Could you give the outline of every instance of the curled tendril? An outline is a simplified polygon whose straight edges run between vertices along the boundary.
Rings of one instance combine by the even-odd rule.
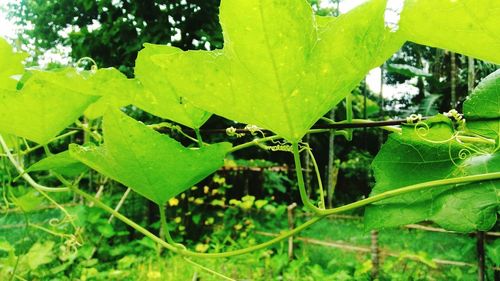
[[[265,135],[262,130],[262,129],[255,125],[248,124],[245,128],[245,130],[248,130],[251,134],[252,136],[256,136],[258,132],[259,133],[263,136],[261,137],[265,137]]]
[[[427,142],[435,144],[440,144],[449,143],[457,139],[458,133],[454,133],[450,138],[443,140],[433,140],[426,138],[426,137],[430,131],[430,128],[428,124],[424,122],[420,121],[416,123],[414,129],[417,136],[421,139]]]
[[[226,134],[231,137],[241,138],[242,137],[246,134],[242,133],[237,133],[237,129],[233,127],[229,127],[227,128],[226,129]]]
[[[422,121],[422,115],[420,114],[412,114],[406,118],[406,123],[410,124],[419,123]]]
[[[56,218],[51,218],[49,221],[49,225],[53,227],[57,227],[67,223],[71,223],[75,220],[71,217],[66,216],[62,219]]]
[[[82,62],[87,62],[91,63],[90,71],[93,73],[97,72],[98,68],[97,63],[92,58],[88,57],[81,57],[76,63],[76,67],[79,68],[83,69],[84,68],[79,66],[82,64],[84,63]]]
[[[414,127],[415,133],[420,137],[425,137],[429,133],[430,129],[429,125],[427,123],[420,121],[416,123]]]
[[[459,159],[464,160],[468,158],[468,157],[472,155],[472,153],[469,149],[465,148],[464,148],[460,150],[458,154],[459,158]]]
[[[285,142],[285,143],[272,140],[274,141],[272,141],[274,145],[267,145],[258,143],[257,145],[263,149],[266,150],[274,152],[279,151],[287,152],[291,152],[293,151],[293,147],[289,144]]]
[[[457,110],[453,109],[443,114],[449,118],[452,118],[457,122],[459,130],[465,130],[466,120]]]

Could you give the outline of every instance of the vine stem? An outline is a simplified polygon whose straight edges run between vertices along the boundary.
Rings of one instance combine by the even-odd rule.
[[[45,145],[38,144],[38,145],[26,149],[26,150],[18,152],[12,155],[19,156],[23,156],[27,154],[31,153],[31,152],[43,147]],[[50,140],[49,143],[75,134],[79,132],[80,131],[74,130],[60,135]],[[8,156],[5,154],[1,154],[0,152],[0,156]]]
[[[158,204],[159,208],[160,216],[160,221],[163,233],[163,234],[165,237],[165,239],[169,244],[174,245],[176,244],[172,237],[168,228],[167,219],[166,221],[166,216],[165,211],[166,213],[165,206],[165,205]],[[161,234],[160,237],[161,239]]]
[[[434,187],[475,182],[491,180],[500,180],[500,172],[481,174],[452,178],[430,181],[416,184],[384,192],[340,207],[329,209],[321,209],[312,204],[307,195],[302,173],[302,168],[298,146],[298,143],[293,143],[292,146],[296,168],[297,179],[299,187],[300,196],[303,203],[307,208],[319,216],[327,216],[355,209],[361,207],[383,200],[408,193]]]
[[[0,144],[2,147],[5,153],[10,161],[19,173],[23,179],[24,179],[32,186],[36,189],[40,191],[51,192],[65,192],[69,191],[69,188],[63,187],[59,188],[51,187],[47,187],[39,184],[33,180],[29,174],[25,172],[25,170],[21,166],[16,160],[10,151],[2,135],[0,133]]]
[[[321,176],[318,165],[314,156],[311,149],[307,149],[307,150],[311,158],[315,171],[318,183],[321,206],[319,206],[323,209],[326,208],[324,192]]]
[[[195,128],[194,130],[196,135],[198,144],[200,148],[204,146],[204,143],[201,135],[200,130],[199,128]]]
[[[263,142],[271,141],[280,139],[284,139],[282,137],[278,135],[274,135],[274,136],[265,137],[261,138],[257,138],[253,140],[233,147],[229,152],[230,153],[234,152],[250,147],[258,145]],[[312,129],[307,132],[307,134],[315,134],[328,132],[331,130],[329,129]],[[346,136],[347,132],[345,131],[336,131],[336,134],[342,135]]]
[[[280,236],[263,243],[243,249],[220,253],[200,253],[180,248],[168,243],[157,236],[120,213],[115,211],[98,199],[75,187],[72,187],[72,190],[79,195],[92,202],[97,206],[112,214],[117,218],[160,245],[173,252],[184,256],[204,258],[222,258],[245,254],[251,252],[268,247],[269,246],[290,237],[312,225],[322,219],[324,216],[319,216],[312,219],[292,230],[288,231]]]

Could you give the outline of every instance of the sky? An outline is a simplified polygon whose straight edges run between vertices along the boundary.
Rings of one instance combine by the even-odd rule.
[[[6,38],[16,38],[16,26],[6,18],[6,14],[3,8],[9,3],[15,2],[20,0],[0,0],[0,36]],[[410,92],[414,93],[417,91],[416,87],[407,84],[401,85],[387,85],[383,84],[383,95],[388,98],[393,98],[399,95],[400,92]],[[366,77],[366,81],[368,86],[373,93],[379,94],[381,89],[381,72],[380,68],[376,68],[371,70]],[[346,13],[354,8],[367,1],[368,0],[341,0],[339,7],[341,14]],[[40,62],[41,65],[45,65],[52,61],[61,61],[64,63],[69,60],[64,58],[60,55],[55,53],[49,54]],[[322,0],[321,5],[325,7],[332,5],[332,2],[328,0]],[[399,0],[389,0],[389,2],[402,2]],[[69,49],[66,49],[62,52],[69,53]]]

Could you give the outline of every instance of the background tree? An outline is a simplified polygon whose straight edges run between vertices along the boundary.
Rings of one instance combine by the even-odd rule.
[[[99,67],[115,67],[130,76],[134,73],[132,67],[138,52],[145,42],[163,44],[169,44],[184,49],[202,49],[221,48],[223,43],[218,17],[219,0],[166,0],[144,1],[118,0],[91,1],[86,0],[23,0],[18,3],[9,4],[10,15],[23,30],[19,35],[22,43],[35,55],[35,59],[49,50],[58,46],[71,47],[70,57],[74,60],[87,56],[93,58],[97,63]]]

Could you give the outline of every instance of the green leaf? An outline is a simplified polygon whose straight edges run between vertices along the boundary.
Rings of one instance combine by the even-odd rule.
[[[22,61],[28,56],[24,53],[17,53],[13,52],[12,48],[6,40],[0,37],[0,89],[15,90],[17,84],[17,80],[13,79],[12,76],[17,75],[23,74],[24,68]]]
[[[145,90],[142,95],[138,95],[134,101],[134,105],[154,115],[174,121],[191,128],[199,128],[210,118],[211,113],[205,111],[195,107],[186,100],[183,93],[178,91],[175,84],[162,71],[160,67],[153,62],[152,56],[160,54],[170,55],[181,51],[173,48],[164,48],[160,45],[149,44],[145,44],[144,49],[139,52],[136,62],[135,71],[135,75],[141,82],[144,86]]]
[[[56,242],[50,241],[46,241],[42,243],[38,242],[33,245],[30,249],[27,254],[22,257],[22,262],[27,263],[30,269],[33,270],[37,269],[39,266],[50,263],[56,259],[56,257],[52,250]]]
[[[8,133],[34,141],[41,144],[46,143],[78,118],[89,105],[98,98],[94,96],[86,95],[63,88],[57,84],[57,79],[51,80],[44,80],[44,72],[35,72],[32,77],[28,80],[20,91],[4,91],[0,92],[0,128],[0,132]]]
[[[500,154],[488,154],[484,155],[473,153],[465,146],[453,138],[454,132],[452,125],[446,116],[438,116],[426,122],[427,125],[405,126],[402,135],[392,134],[389,139],[384,145],[372,164],[376,180],[376,185],[371,196],[406,186],[441,179],[486,173],[500,170]],[[434,221],[446,229],[464,232],[476,230],[488,230],[495,224],[499,198],[498,190],[500,185],[500,181],[489,181],[455,186],[442,186],[414,192],[381,201],[366,208],[365,216],[365,226],[370,229],[374,228],[393,227],[427,220]]]
[[[51,170],[64,176],[72,177],[77,176],[86,171],[87,171],[87,167],[79,161],[75,159],[70,155],[69,151],[65,151],[60,153],[52,155],[48,157],[43,159],[29,167],[25,172]]]
[[[131,188],[138,193],[160,205],[165,204],[167,200],[186,190],[222,166],[224,157],[231,147],[230,143],[223,143],[215,144],[198,149],[189,149],[184,147],[176,141],[151,129],[118,111],[110,110],[104,115],[103,126],[105,144],[99,147],[84,147],[72,144],[69,149],[72,156],[99,172]]]
[[[168,81],[177,94],[184,97],[198,107],[230,119],[252,124],[271,130],[290,141],[298,141],[319,118],[350,93],[369,70],[381,64],[401,46],[403,42],[396,33],[391,33],[384,25],[385,0],[372,1],[339,18],[327,17],[315,17],[308,3],[302,0],[222,0],[220,10],[220,18],[225,40],[224,49],[212,51],[184,51],[168,46],[156,46],[150,60],[162,67],[155,72]]]
[[[137,80],[133,79],[129,79],[121,72],[114,68],[107,68],[103,69],[99,69],[96,73],[89,77],[90,88],[90,94],[102,96],[99,100],[88,107],[84,114],[90,119],[95,119],[102,116],[106,111],[110,107],[118,109],[121,107],[134,103],[135,97],[141,97],[145,95],[143,88]]]
[[[429,73],[422,69],[417,68],[410,65],[402,64],[387,64],[387,69],[389,72],[396,73],[403,75],[409,78],[418,77],[432,77],[432,74]]]
[[[39,206],[40,206],[43,201],[43,197],[40,196],[39,193],[32,190],[30,190],[25,194],[19,197],[11,196],[10,198],[15,205],[25,212],[30,212],[34,210]]]
[[[447,1],[425,0],[406,0],[404,6],[399,24],[400,30],[408,40],[428,46],[441,48],[471,56],[496,63],[500,63],[500,52],[494,50],[500,50],[500,5],[500,1],[493,0],[463,0]]]
[[[496,139],[498,145],[500,142],[500,70],[497,70],[482,80],[464,103],[463,109],[465,118],[467,122],[467,128],[472,132],[489,138]]]
[[[142,87],[138,81],[134,79],[129,79],[122,73],[114,68],[104,68],[93,71],[79,71],[71,66],[53,71],[37,72],[36,74],[40,80],[47,81],[56,85],[62,89],[80,93],[84,95],[89,95],[101,97],[97,101],[89,106],[85,111],[85,116],[92,120],[102,116],[108,107],[118,108],[132,104],[136,96],[141,96],[143,91]]]

